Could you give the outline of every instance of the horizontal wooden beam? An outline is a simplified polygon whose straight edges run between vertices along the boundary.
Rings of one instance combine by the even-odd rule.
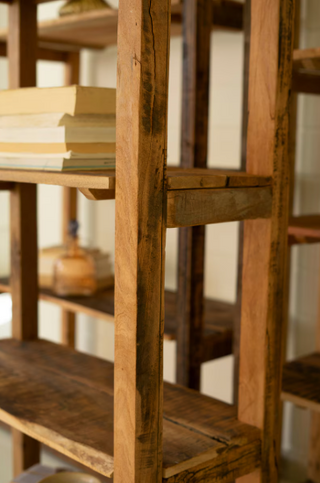
[[[201,225],[261,218],[268,218],[271,216],[272,194],[272,187],[260,187],[258,188],[236,188],[216,189],[188,190],[168,191],[167,198],[167,228]]]

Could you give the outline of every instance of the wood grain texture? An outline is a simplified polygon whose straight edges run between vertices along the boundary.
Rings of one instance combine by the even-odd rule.
[[[272,217],[267,220],[245,221],[244,242],[241,337],[240,348],[239,420],[258,426],[263,431],[262,444],[262,468],[251,476],[245,477],[241,481],[277,483],[278,479],[277,442],[280,413],[281,357],[282,350],[283,292],[286,269],[288,206],[288,181],[289,173],[288,150],[288,123],[289,95],[292,73],[294,2],[290,0],[266,2],[262,0],[257,0],[251,3],[251,39],[249,93],[249,116],[247,150],[247,171],[252,174],[268,175],[273,177]]]
[[[181,149],[181,168],[205,168],[207,163],[208,135],[209,78],[210,66],[210,42],[212,11],[212,3],[205,0],[184,0],[183,7],[183,67]],[[201,357],[204,320],[203,310],[205,231],[204,225],[197,227],[179,229],[178,284],[177,339],[177,354],[176,379],[179,384],[195,389],[200,390]]]
[[[10,228],[11,250],[11,287],[13,311],[12,316],[12,335],[19,340],[28,340],[38,338],[38,287],[37,264],[38,260],[37,249],[37,193],[35,185],[27,184],[23,185],[17,183],[10,195]],[[8,62],[9,74],[9,87],[13,89],[21,87],[31,87],[36,85],[37,31],[37,9],[31,0],[13,0],[9,8]],[[39,462],[40,456],[40,447],[38,442],[16,431],[13,431],[13,471],[15,476],[28,467]]]
[[[207,189],[199,190],[186,190],[168,191],[167,196],[167,228],[209,224],[260,218],[267,218],[271,216],[272,190],[269,186],[259,188],[232,188],[212,190]]]
[[[126,0],[120,0],[118,23],[117,128],[117,149],[115,267],[115,470],[114,483],[161,483],[162,474],[163,349],[164,315],[164,262],[165,240],[165,179],[167,148],[168,69],[170,30],[170,0],[131,0],[129,10]]]
[[[0,341],[0,419],[10,423],[35,437],[50,447],[104,475],[112,475],[114,463],[113,454],[113,364],[75,351],[67,347],[40,340],[22,343],[12,340]],[[191,475],[195,473],[194,468],[200,465],[205,469],[209,468],[213,478],[225,478],[227,461],[231,463],[237,475],[245,467],[252,471],[259,464],[261,443],[259,430],[237,421],[235,408],[224,403],[183,388],[169,384],[164,384],[164,416],[163,461],[162,476],[167,479],[191,470]],[[247,458],[249,446],[255,457]],[[23,390],[28,381],[28,391]],[[200,479],[191,481],[205,481]]]

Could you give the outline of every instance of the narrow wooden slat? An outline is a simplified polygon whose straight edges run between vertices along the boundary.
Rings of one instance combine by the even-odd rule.
[[[0,181],[11,181],[23,183],[33,183],[55,185],[77,188],[87,188],[101,190],[115,190],[115,170],[111,169],[102,171],[69,172],[65,173],[50,172],[33,170],[8,170],[0,169]]]
[[[169,228],[235,221],[248,219],[269,218],[271,214],[272,192],[271,187],[263,187],[259,188],[236,188],[213,190],[186,190],[168,191],[167,196],[167,227]]]
[[[66,244],[68,240],[69,232],[69,226],[70,220],[74,220],[77,219],[77,190],[74,188],[70,188],[64,187],[63,192],[63,205],[62,228],[63,242]],[[61,339],[63,344],[67,345],[72,348],[75,348],[76,330],[76,315],[74,312],[63,310],[62,315]],[[68,53],[65,66],[65,85],[74,85],[80,83],[80,56],[79,52]]]
[[[66,60],[67,55],[65,52],[42,47],[38,46],[37,53],[37,58],[38,60],[42,60],[60,62],[65,62]],[[0,57],[6,57],[7,55],[7,47],[6,42],[2,41],[0,41]]]
[[[241,482],[249,482],[277,483],[279,466],[277,450],[278,429],[280,418],[280,396],[283,310],[283,291],[286,269],[289,164],[288,159],[288,125],[289,95],[292,71],[294,4],[293,0],[275,0],[269,3],[262,0],[256,0],[251,3],[251,42],[249,84],[249,116],[247,150],[247,169],[249,173],[273,176],[272,217],[266,220],[246,221],[244,231],[244,259],[243,268],[239,398],[238,416],[241,421],[255,425],[263,431],[262,440],[262,467],[252,475],[242,478]]]
[[[293,53],[293,70],[296,71],[300,70],[315,71],[320,71],[320,48],[300,49],[299,50],[299,46],[295,46],[295,49]]]
[[[95,201],[99,201],[104,200],[115,199],[115,190],[110,189],[106,190],[100,189],[82,188],[79,190],[88,200]]]
[[[212,3],[205,0],[184,0],[183,9],[183,82],[181,152],[181,168],[205,168],[207,160],[208,131],[209,80],[210,62],[210,43],[212,8]],[[188,228],[179,229],[178,285],[177,338],[177,367],[176,371],[178,383],[194,389],[200,390],[201,352],[204,320],[203,311],[205,226]],[[225,186],[226,177],[221,174],[218,186]],[[172,187],[172,181],[180,178],[171,178],[167,184]],[[205,185],[206,177],[201,184]]]
[[[295,72],[293,76],[292,89],[294,92],[308,94],[320,94],[320,88],[319,75],[301,72]]]
[[[11,191],[10,202],[11,250],[11,282],[13,311],[12,316],[12,335],[19,340],[28,340],[37,338],[38,332],[38,285],[37,262],[37,197],[36,186],[27,184],[16,184],[14,190]],[[37,23],[37,10],[32,0],[13,0],[10,5],[9,12],[8,56],[9,64],[9,88],[36,86]],[[28,467],[40,461],[40,448],[39,443],[13,429],[13,450],[14,454],[13,469],[15,477]]]
[[[240,167],[242,171],[246,171],[247,143],[247,138],[249,111],[249,80],[250,58],[251,19],[251,0],[246,0],[243,13],[244,17],[243,21],[244,25],[244,53],[243,76],[243,94],[242,117],[241,157]],[[233,349],[234,363],[233,386],[233,401],[236,406],[238,403],[239,377],[240,343],[241,319],[242,278],[243,256],[244,223],[240,221],[239,226],[238,251],[237,290],[233,332]]]
[[[115,272],[115,470],[114,483],[160,483],[162,478],[163,347],[164,310],[165,192],[164,180],[166,167],[167,134],[168,72],[170,30],[170,0],[151,2],[147,0],[132,0],[129,10],[126,0],[120,0],[118,26],[117,129],[117,150]]]
[[[312,413],[311,417],[310,436],[309,444],[308,471],[308,475],[309,479],[315,483],[320,483],[320,469],[319,465],[320,451],[320,411]],[[318,310],[316,330],[316,349],[318,354],[320,354],[320,301],[318,298]],[[318,289],[320,293],[320,285]]]

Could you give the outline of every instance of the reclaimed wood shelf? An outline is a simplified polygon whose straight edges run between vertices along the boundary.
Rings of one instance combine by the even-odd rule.
[[[315,214],[313,215],[303,215],[291,217],[289,221],[288,233],[289,237],[289,245],[297,244],[301,244],[316,243],[320,242],[320,215]]]
[[[40,57],[45,58],[45,53],[50,51],[65,52],[76,51],[83,48],[98,49],[102,49],[106,47],[117,43],[118,10],[112,8],[95,11],[91,11],[79,14],[70,15],[52,20],[40,22],[38,26],[38,33],[40,52]],[[213,27],[234,30],[241,30],[243,25],[243,5],[231,0],[224,0],[221,2],[213,2]],[[172,0],[171,36],[177,36],[181,35],[182,7],[182,3],[178,0]],[[7,31],[2,29],[0,32],[0,55],[6,55],[6,45]],[[54,57],[50,60],[64,60]]]
[[[234,304],[212,299],[205,299],[204,304],[204,327],[201,356],[203,362],[226,356],[232,354],[233,331],[233,327],[235,315],[235,308]],[[58,305],[65,310],[76,313],[81,313],[110,322],[114,322],[114,287],[106,290],[101,291],[90,297],[60,297],[54,294],[51,290],[45,289],[41,289],[39,294],[40,300]],[[177,293],[170,291],[165,291],[165,327],[164,338],[167,340],[176,340],[177,332]],[[0,278],[0,292],[5,292],[10,293],[10,288],[8,278]]]
[[[315,353],[284,364],[282,388],[282,399],[285,401],[289,401],[300,407],[306,408],[319,413],[320,411],[320,353]]]
[[[113,458],[113,364],[93,357],[82,354],[65,347],[41,340],[20,342],[12,339],[0,341],[0,419],[4,422],[107,477],[112,477],[114,467]],[[261,443],[259,430],[237,421],[235,408],[190,390],[165,383],[164,396],[163,477],[172,481],[183,481],[184,472],[200,465],[206,467],[212,479],[222,477],[227,462],[235,477],[254,470],[260,462]]]

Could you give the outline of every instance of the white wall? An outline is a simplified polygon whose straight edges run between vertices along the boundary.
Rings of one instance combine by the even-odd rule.
[[[210,113],[209,134],[209,166],[230,167],[239,167],[240,153],[243,39],[242,33],[214,32],[212,36]],[[318,246],[293,248],[292,282],[291,287],[291,320],[288,344],[288,356],[293,357],[313,350],[318,293],[318,278],[320,263]],[[319,151],[320,99],[303,96],[299,99],[299,122],[295,213],[320,212],[320,198],[319,194],[320,168],[317,157]],[[238,230],[237,222],[207,227],[205,289],[206,295],[229,301],[235,301]],[[98,245],[114,254],[114,201],[91,203],[80,197],[81,236],[85,239],[94,240]],[[169,125],[168,158],[170,164],[178,164],[180,155],[180,131],[182,47],[181,39],[175,38],[171,42],[169,101]],[[61,190],[56,187],[40,186],[39,191],[39,245],[43,246],[58,243],[61,238]],[[101,52],[82,52],[81,84],[116,87],[116,46]],[[78,347],[112,360],[114,353],[114,325],[80,316]],[[202,392],[231,402],[232,374],[232,356],[220,360],[204,364],[202,371]],[[288,406],[285,419],[284,448],[299,458],[302,462],[306,461],[308,434],[308,413]],[[320,2],[316,0],[303,0],[302,47],[320,46]],[[9,263],[9,239],[8,196],[0,192],[1,213],[0,218],[0,273],[8,273]],[[48,304],[41,304],[41,335],[58,341],[60,330],[60,310]],[[177,249],[177,230],[169,230],[167,238],[166,287],[176,289]],[[40,62],[38,69],[38,86],[61,85],[63,81],[63,66]],[[175,342],[165,342],[164,350],[165,378],[171,381],[175,380]],[[39,17],[43,19],[55,16],[61,1],[42,5],[39,9]],[[6,61],[0,58],[0,88],[7,88]],[[6,24],[6,7],[0,4],[0,27]]]

